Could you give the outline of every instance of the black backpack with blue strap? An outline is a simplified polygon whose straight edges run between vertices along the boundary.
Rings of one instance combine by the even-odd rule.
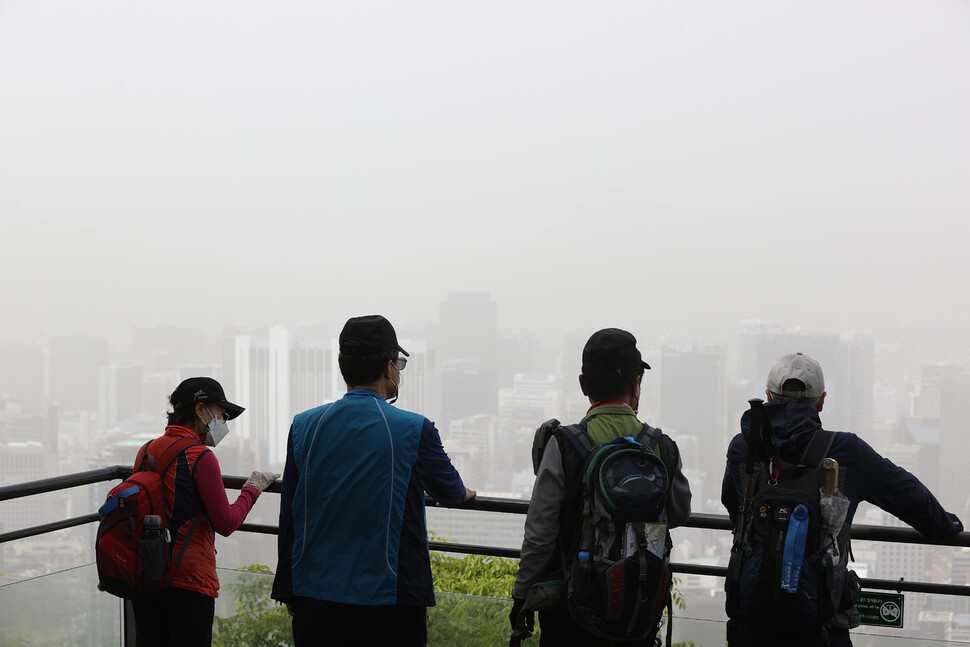
[[[771,435],[771,429],[760,400],[751,400],[751,425],[746,437],[749,451],[744,477],[743,497],[734,532],[734,541],[725,582],[727,615],[732,619],[768,632],[810,630],[829,623],[839,606],[847,577],[846,558],[833,562],[832,539],[823,534],[820,489],[824,482],[822,462],[830,450],[835,434],[820,428],[815,432],[797,463],[782,460]]]

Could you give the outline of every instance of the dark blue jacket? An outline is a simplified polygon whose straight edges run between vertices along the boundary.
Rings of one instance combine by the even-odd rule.
[[[941,539],[963,530],[962,522],[954,515],[944,510],[936,498],[915,476],[880,455],[868,444],[853,433],[837,432],[828,456],[838,461],[840,469],[840,489],[850,501],[845,527],[849,526],[859,503],[865,500],[892,514],[933,540]],[[797,464],[814,432],[822,427],[818,413],[812,405],[768,402],[764,406],[764,411],[771,424],[772,434],[783,460]],[[736,521],[743,494],[744,473],[748,447],[743,435],[738,433],[732,440],[728,449],[721,499],[732,520]],[[745,435],[749,429],[749,411],[741,418],[741,429]]]

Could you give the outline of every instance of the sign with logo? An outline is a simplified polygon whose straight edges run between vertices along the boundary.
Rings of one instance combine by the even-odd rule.
[[[861,623],[865,625],[899,628],[903,628],[904,595],[898,594],[877,593],[862,591],[856,605],[861,617]]]

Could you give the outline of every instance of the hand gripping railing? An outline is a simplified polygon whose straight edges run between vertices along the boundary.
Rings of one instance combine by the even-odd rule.
[[[126,478],[134,471],[128,466],[117,465],[89,471],[0,487],[0,502],[28,496],[107,481]],[[852,539],[914,544],[970,547],[970,532],[963,532],[943,540],[931,540],[911,528],[889,527],[853,524],[851,528]],[[919,592],[970,597],[970,586],[876,579],[862,579],[862,586],[867,589]],[[0,544],[98,521],[98,513],[93,513],[72,518],[4,533],[0,533]],[[461,505],[460,509],[515,514],[527,514],[529,501],[489,497],[477,497],[471,501]],[[428,543],[432,550],[462,554],[476,554],[517,559],[521,552],[517,549],[433,541]],[[726,515],[694,513],[683,527],[732,531],[732,524]],[[722,577],[726,576],[726,567],[673,563],[670,570],[677,573]],[[243,524],[238,530],[263,534],[277,534],[277,525]],[[241,490],[246,477],[223,475],[225,487]],[[280,485],[278,481],[271,484],[266,491],[280,493]],[[436,501],[426,497],[426,505],[435,507]]]

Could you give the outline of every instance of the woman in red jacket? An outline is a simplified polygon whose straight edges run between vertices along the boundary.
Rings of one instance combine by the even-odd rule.
[[[182,438],[191,438],[199,443],[190,446],[174,460],[163,475],[166,499],[171,505],[168,531],[173,540],[169,545],[174,565],[171,587],[133,600],[137,644],[141,647],[207,647],[211,645],[214,600],[218,595],[219,582],[216,574],[214,532],[227,537],[242,524],[260,494],[278,476],[268,472],[253,472],[234,502],[230,504],[222,480],[221,470],[216,456],[209,448],[216,446],[228,432],[227,422],[243,412],[244,408],[228,401],[220,384],[209,377],[194,377],[182,381],[169,398],[172,408],[164,434],[147,445],[144,451],[157,458],[173,443]],[[141,463],[143,452],[139,451],[135,461],[136,468]]]

